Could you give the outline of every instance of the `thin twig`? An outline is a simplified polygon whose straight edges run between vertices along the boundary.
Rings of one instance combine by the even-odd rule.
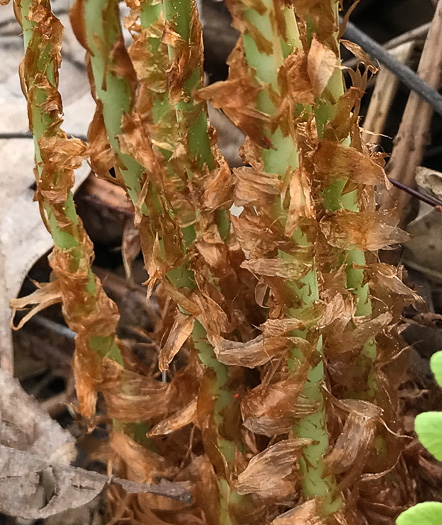
[[[394,147],[387,168],[388,175],[413,189],[415,185],[416,168],[421,164],[425,148],[430,139],[430,125],[434,107],[423,102],[417,93],[410,93],[398,132],[394,142]],[[418,76],[430,86],[436,89],[440,88],[442,65],[442,3],[439,1],[423,50],[418,68]],[[384,194],[381,203],[383,208],[388,208],[397,200],[397,209],[401,219],[401,226],[404,227],[407,217],[408,204],[410,197],[406,193],[395,188],[390,192]]]
[[[28,131],[24,132],[0,132],[0,140],[3,139],[32,139],[33,137],[32,133]],[[87,142],[87,137],[84,135],[79,134],[81,135],[67,133],[68,136],[76,137],[85,142]]]
[[[426,38],[429,28],[431,24],[427,23],[404,33],[390,40],[383,44],[383,48],[387,50],[396,57],[396,52],[403,44],[410,43],[415,43]],[[357,66],[360,60],[356,57],[353,57],[343,62],[345,66],[353,69]]]
[[[344,36],[357,44],[368,53],[396,75],[409,89],[415,92],[430,105],[435,112],[442,116],[442,96],[434,89],[427,84],[414,72],[407,66],[397,60],[379,44],[357,28],[354,24],[348,21]]]
[[[419,192],[418,190],[414,189],[399,181],[388,176],[388,180],[396,187],[412,196],[417,198],[422,201],[436,208],[438,212],[442,212],[442,201],[438,200],[438,199],[428,195]]]

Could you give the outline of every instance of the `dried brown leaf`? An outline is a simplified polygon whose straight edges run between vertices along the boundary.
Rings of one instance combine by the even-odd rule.
[[[193,399],[190,403],[153,427],[146,436],[150,437],[170,434],[171,433],[195,421],[197,414],[197,399]]]
[[[279,195],[282,189],[282,184],[278,174],[266,173],[264,170],[260,171],[251,167],[241,167],[233,170],[235,181],[234,199],[237,206],[265,206],[272,203],[275,199],[275,196]]]
[[[176,30],[173,21],[166,21],[163,33],[163,43],[169,45],[172,50],[172,57],[167,72],[170,102],[174,104],[180,101],[187,101],[188,96],[183,88],[186,82],[196,69],[202,73],[202,40],[201,27],[198,16],[195,2],[191,8],[189,28],[189,39],[187,43]]]
[[[397,228],[398,220],[394,212],[390,210],[354,212],[347,210],[338,210],[333,216],[329,215],[323,218],[320,223],[321,230],[330,245],[343,249],[349,249],[358,248],[364,250],[374,251],[382,249],[389,249],[391,245],[404,242],[409,239],[409,234]]]
[[[307,55],[300,49],[295,49],[284,61],[283,65],[278,72],[278,82],[281,94],[283,95],[286,93],[295,103],[304,104],[313,104],[315,96],[313,92],[312,84],[310,78],[307,68]]]
[[[88,143],[89,147],[91,168],[99,177],[114,183],[119,181],[112,178],[109,173],[111,169],[118,166],[116,155],[109,142],[104,122],[103,111],[103,106],[101,101],[97,100],[95,113],[88,129]],[[122,180],[119,185],[123,185]],[[119,175],[116,170],[116,174]]]
[[[242,34],[248,34],[253,40],[258,49],[259,53],[270,55],[273,53],[273,45],[272,41],[266,38],[263,34],[248,17],[245,12],[248,7],[261,15],[269,11],[270,8],[266,6],[262,0],[244,0],[240,3],[231,1],[227,1],[226,3],[232,15],[232,26]]]
[[[10,304],[12,311],[11,326],[14,330],[18,330],[24,326],[28,320],[41,311],[50,306],[61,302],[62,298],[59,283],[57,280],[52,282],[43,284],[38,284],[38,289],[28,296],[24,297],[11,299]],[[17,326],[13,324],[16,312],[26,308],[30,305],[35,305],[21,320]]]
[[[310,445],[312,440],[304,439],[288,439],[277,443],[271,446],[251,459],[246,469],[239,475],[235,485],[235,489],[238,494],[255,494],[261,498],[266,499],[273,499],[277,501],[282,501],[293,493],[294,475],[294,471],[297,467],[296,462],[301,457],[303,447]]]
[[[186,315],[181,312],[177,312],[173,325],[166,341],[160,352],[158,360],[159,364],[159,368],[161,371],[165,371],[169,369],[169,365],[170,363],[186,341],[190,336],[192,332],[195,320],[193,316]]]
[[[312,27],[318,41],[329,46],[334,51],[336,56],[338,56],[338,48],[335,35],[338,31],[338,26],[333,7],[331,3],[327,0],[290,0],[289,2],[294,8],[297,15],[304,24],[309,23]]]
[[[370,279],[370,289],[372,294],[378,299],[382,301],[389,307],[393,307],[392,309],[395,319],[399,319],[405,306],[412,304],[416,306],[423,306],[424,302],[423,298],[417,293],[405,285],[398,274],[399,270],[392,266],[382,263],[373,263],[366,269]]]
[[[245,261],[241,264],[241,268],[246,268],[254,274],[259,276],[278,277],[289,280],[297,280],[307,274],[311,269],[311,261],[301,260],[297,258],[294,258],[289,261],[284,261],[280,259],[252,259]]]
[[[268,337],[275,337],[279,336],[286,335],[295,330],[302,330],[306,328],[306,323],[302,320],[289,317],[285,318],[279,319],[267,319],[261,326],[264,335]]]
[[[232,194],[232,184],[233,184],[231,171],[228,164],[216,148],[217,167],[214,171],[207,173],[204,178],[204,193],[202,199],[202,209],[209,211],[214,211],[219,208],[231,207],[233,197]]]
[[[284,337],[267,337],[259,335],[252,340],[245,342],[230,341],[219,336],[209,338],[217,357],[220,362],[227,365],[242,366],[250,368],[263,365],[276,356],[285,352],[289,346],[289,341]]]
[[[145,168],[148,174],[158,180],[159,175],[162,169],[158,158],[154,151],[150,134],[140,115],[132,113],[131,115],[125,114],[122,121],[122,134],[118,138],[122,152],[127,154]]]
[[[329,357],[342,355],[346,352],[351,352],[362,347],[366,343],[389,326],[393,319],[391,312],[387,311],[372,319],[358,317],[354,318],[353,323],[357,326],[348,328],[342,332],[335,329],[325,340],[325,352]],[[340,325],[338,317],[337,324]],[[333,330],[335,325],[331,325]]]
[[[391,186],[381,165],[367,155],[360,152],[353,148],[343,144],[322,140],[313,158],[316,173],[326,185],[335,180],[349,180],[356,183],[367,185],[384,185],[387,189]]]
[[[123,231],[122,244],[122,255],[126,278],[132,285],[133,283],[132,266],[135,259],[139,254],[141,250],[141,242],[138,230],[134,226],[133,219],[131,218],[125,222]]]
[[[315,96],[319,97],[327,86],[330,79],[337,65],[337,57],[334,51],[322,43],[314,36],[312,40],[310,49],[308,53],[307,62],[307,69],[310,80]]]
[[[108,415],[122,422],[135,422],[144,421],[156,417],[165,417],[169,412],[174,390],[170,383],[162,383],[149,376],[145,376],[122,368],[119,364],[110,359],[105,358],[102,365],[106,380],[101,389],[106,400]]]
[[[312,201],[311,190],[307,172],[302,165],[300,168],[295,170],[291,173],[289,185],[289,192],[290,200],[287,212],[287,219],[285,227],[285,234],[289,239],[294,234],[299,225],[299,220],[301,216],[308,217],[315,217],[315,211]]]
[[[145,81],[146,87],[156,93],[162,93],[166,91],[167,87],[167,81],[166,72],[167,64],[165,58],[167,51],[163,48],[159,53],[152,53],[148,44],[148,38],[161,38],[164,27],[164,18],[162,14],[155,23],[150,25],[148,30],[144,29],[137,35],[132,44],[128,47],[128,52],[131,59],[139,81]]]
[[[259,219],[259,217],[247,216],[243,213],[240,217],[231,216],[232,225],[237,239],[246,258],[247,259],[254,259],[263,255],[261,254],[271,252],[275,247],[275,240],[271,228],[266,228]]]
[[[347,49],[367,67],[372,71],[370,72],[375,73],[379,71],[379,67],[375,66],[372,61],[369,55],[357,44],[353,42],[341,38],[340,43]]]
[[[270,147],[270,141],[263,131],[270,126],[270,116],[256,109],[257,96],[262,89],[250,75],[244,55],[242,40],[240,39],[228,59],[229,68],[229,80],[221,82],[217,82],[198,91],[197,95],[200,99],[209,101],[216,109],[222,109],[226,116],[242,131],[252,140],[261,147],[266,148]]]
[[[325,462],[332,473],[337,474],[346,473],[339,483],[340,489],[346,488],[357,481],[363,469],[374,439],[376,427],[379,419],[382,414],[382,409],[375,405],[366,401],[358,400],[347,400],[341,402],[350,412],[345,422],[344,427],[332,450],[325,458]]]
[[[325,521],[320,514],[319,504],[316,498],[303,503],[279,516],[272,521],[270,525],[325,525]]]
[[[307,378],[307,366],[301,373],[287,377],[269,384],[264,382],[260,385],[247,393],[243,398],[241,404],[241,410],[244,426],[255,433],[268,436],[274,436],[290,432],[292,428],[296,418],[301,418],[316,411],[317,405],[299,397]]]
[[[204,260],[211,268],[215,268],[220,271],[224,272],[229,265],[226,245],[220,234],[218,226],[214,221],[214,215],[207,213],[200,213],[198,223],[198,237],[194,244],[196,248]]]

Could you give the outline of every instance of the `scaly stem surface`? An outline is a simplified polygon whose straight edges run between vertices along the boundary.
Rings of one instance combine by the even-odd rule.
[[[301,394],[309,400],[318,404],[318,410],[312,414],[304,417],[294,426],[295,437],[314,439],[316,443],[304,449],[304,456],[301,461],[303,491],[306,497],[324,497],[323,512],[327,514],[336,511],[340,506],[342,501],[333,494],[335,484],[332,476],[324,476],[324,465],[323,458],[329,447],[329,443],[324,402],[321,386],[324,379],[324,367],[322,359],[322,344],[319,340],[317,351],[320,357],[319,364],[310,368],[305,386]],[[267,8],[263,15],[252,9],[245,9],[244,16],[272,45],[272,54],[266,54],[259,51],[257,44],[250,33],[244,33],[244,48],[248,65],[256,71],[257,80],[270,84],[275,91],[279,91],[277,78],[278,70],[283,64],[284,57],[300,45],[293,11],[286,9],[285,16],[289,41],[284,42],[276,27],[274,14],[275,4],[269,0],[265,0],[261,3]],[[299,165],[297,146],[292,137],[284,135],[279,126],[269,137],[272,145],[270,149],[262,149],[265,172],[279,174],[282,181],[289,171],[294,171]],[[302,300],[305,307],[309,307],[319,298],[317,276],[314,268],[302,279],[301,287],[296,283],[288,284]],[[276,115],[277,110],[271,100],[267,90],[263,90],[258,96],[258,109],[270,115]],[[287,212],[279,201],[275,208],[275,216],[284,224],[287,219]],[[309,241],[300,229],[294,235],[295,241],[302,246],[309,246]],[[302,362],[302,352],[293,348],[293,358]],[[283,260],[291,260],[292,256],[280,250],[279,257]],[[286,314],[296,317],[299,311],[291,308]]]
[[[364,267],[366,263],[365,255],[362,250],[353,249],[347,251],[342,258],[341,263],[346,262],[347,284],[348,289],[352,290],[357,298],[357,302],[355,316],[369,316],[372,312],[368,283],[364,283]],[[336,116],[337,102],[344,93],[344,78],[341,70],[336,69],[329,82],[328,89],[335,103],[325,99],[319,100],[315,108],[315,114],[319,140],[322,138],[326,125]],[[357,190],[345,193],[343,191],[348,178],[344,172],[341,179],[331,183],[326,190],[324,196],[324,205],[327,210],[334,211],[344,209],[356,212],[359,211]],[[362,395],[368,400],[373,401],[376,395],[377,387],[373,372],[373,366],[377,354],[375,341],[371,340],[364,345],[361,355],[366,358],[369,365],[359,360],[367,375],[367,384]],[[335,23],[338,28],[338,1],[330,0],[335,16]],[[345,143],[349,145],[349,139],[345,139]],[[338,45],[337,32],[335,36]]]
[[[187,154],[184,177],[190,180],[195,176],[192,166],[196,166],[197,172],[210,171],[216,167],[215,159],[212,151],[206,103],[194,100],[194,94],[203,84],[202,43],[201,27],[198,18],[195,0],[165,0],[163,5],[166,22],[181,42],[179,45],[169,44],[168,49],[172,67],[179,62],[181,51],[188,53],[187,58],[194,66],[193,70],[184,66],[184,71],[177,71],[178,80],[176,93],[171,89],[171,104],[176,113],[179,141],[185,146]],[[204,327],[197,321],[192,334],[192,338],[201,360],[208,368],[214,371],[215,380],[212,386],[212,393],[216,400],[214,418],[217,437],[217,445],[229,468],[232,468],[235,458],[235,444],[222,436],[219,430],[223,423],[223,410],[232,403],[233,393],[226,388],[229,379],[227,366],[217,361],[212,346],[208,344]],[[220,524],[227,525],[233,522],[229,510],[229,503],[240,504],[241,498],[231,491],[225,479],[220,479]],[[218,210],[215,218],[221,238],[226,239],[229,232],[229,223],[226,211]],[[198,238],[198,233],[192,225],[190,238]],[[195,210],[195,221],[198,222],[198,210]]]
[[[58,19],[52,14],[49,0],[38,1],[24,0],[16,9],[21,15],[26,56],[23,71],[23,80],[26,90],[30,128],[34,136],[37,186],[37,194],[43,218],[53,238],[55,247],[49,260],[58,279],[66,319],[70,327],[78,333],[76,344],[76,361],[78,366],[91,358],[91,354],[110,357],[122,364],[121,353],[116,341],[115,331],[118,320],[118,312],[115,306],[105,295],[99,281],[91,272],[92,246],[77,215],[71,189],[73,182],[73,166],[78,165],[85,156],[86,148],[79,140],[69,140],[61,129],[62,106],[58,91],[58,70],[61,59],[60,55],[62,27]],[[79,392],[83,412],[86,417],[92,417],[95,409],[94,392],[85,400]],[[77,374],[77,385],[83,378]]]
[[[129,81],[123,74],[117,75],[112,50],[122,42],[122,36],[117,3],[112,0],[100,0],[98,9],[96,1],[84,0],[84,21],[97,97],[102,104],[104,121],[109,141],[119,161],[119,168],[124,179],[129,195],[135,205],[139,197],[146,168],[130,156],[122,152],[117,137],[123,134],[122,121],[125,114],[130,114],[134,102]],[[159,144],[158,149],[163,159],[160,163],[166,171],[166,178],[172,179],[178,193],[183,187],[183,179],[192,178],[193,162],[201,169],[215,169],[215,161],[212,153],[205,104],[193,102],[193,90],[201,85],[201,56],[198,64],[184,83],[182,100],[173,105],[169,103],[167,91],[151,90],[149,94],[151,100],[152,141]],[[231,467],[235,457],[235,444],[222,437],[219,431],[223,419],[222,411],[233,400],[233,394],[227,391],[228,375],[227,367],[216,359],[212,346],[208,343],[204,327],[197,320],[191,336],[202,362],[214,372],[214,381],[211,389],[215,402],[214,420],[217,431],[217,446]],[[142,28],[149,36],[146,40],[146,50],[150,56],[159,59],[159,54],[164,52],[161,37],[149,29],[161,23],[163,5],[148,0],[141,3],[140,19]],[[168,162],[174,150],[160,141],[167,135],[167,130],[161,128],[175,121],[178,127],[178,138],[186,147],[189,160],[183,178],[177,177],[172,163]],[[194,4],[177,3],[180,7],[179,14],[176,5],[166,2],[164,6],[166,17],[171,16],[183,39],[190,38],[190,16],[196,13]],[[166,278],[177,288],[195,289],[197,283],[186,261],[183,266],[171,269]],[[154,213],[175,215],[174,220],[179,222],[179,211],[170,207],[166,210],[161,206],[167,196],[161,194],[162,188],[157,186],[155,176],[150,181],[157,209]],[[221,523],[230,523],[228,504],[231,497],[226,480],[221,480]],[[194,224],[181,227],[182,247],[184,254],[190,248],[197,235]],[[225,212],[218,212],[218,224],[224,235],[229,231]],[[156,220],[152,233],[152,239],[157,234],[162,243],[162,234]],[[153,80],[147,77],[142,80],[149,89]],[[142,213],[149,218],[149,208],[142,206]],[[170,58],[175,57],[175,50],[169,46]],[[148,227],[142,223],[141,227]]]

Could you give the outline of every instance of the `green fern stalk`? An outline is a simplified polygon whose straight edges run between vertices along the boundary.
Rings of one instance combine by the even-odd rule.
[[[30,128],[34,138],[37,185],[37,193],[41,208],[42,217],[52,236],[55,247],[49,259],[58,278],[65,315],[68,325],[79,334],[76,341],[76,355],[77,363],[94,355],[102,357],[106,356],[122,364],[122,356],[117,343],[115,330],[118,318],[118,311],[113,303],[105,296],[99,281],[92,272],[92,246],[77,215],[71,189],[73,182],[71,163],[63,166],[63,158],[56,149],[62,144],[68,151],[70,147],[79,147],[80,142],[68,140],[61,128],[61,117],[62,109],[58,91],[58,69],[61,59],[59,52],[61,46],[62,26],[52,13],[49,0],[37,1],[23,0],[16,11],[23,29],[25,53],[23,80],[26,90]],[[94,417],[94,393],[90,397],[79,398],[86,418]],[[46,143],[50,140],[58,141],[53,148]],[[43,191],[39,188],[51,187],[51,191]],[[77,376],[77,381],[83,380]]]
[[[331,476],[324,476],[324,466],[323,458],[329,447],[329,443],[324,402],[321,386],[324,379],[324,366],[321,358],[319,364],[309,369],[308,378],[302,393],[308,400],[320,405],[316,412],[303,418],[296,423],[293,430],[296,437],[313,439],[316,443],[305,448],[301,466],[303,492],[306,497],[324,497],[322,512],[328,514],[340,509],[342,501],[333,494],[335,483]],[[259,81],[270,84],[275,91],[279,92],[277,75],[285,57],[296,48],[301,46],[293,11],[286,8],[285,15],[289,38],[285,43],[273,24],[275,4],[269,0],[263,0],[262,3],[266,9],[263,15],[252,9],[245,9],[244,18],[250,21],[263,37],[272,43],[273,52],[268,55],[259,50],[251,34],[246,32],[243,37],[245,53],[248,65],[256,71],[256,76]],[[297,145],[290,136],[284,136],[281,128],[277,128],[269,137],[273,147],[261,150],[265,170],[269,173],[278,173],[283,181],[289,167],[293,171],[299,166]],[[302,300],[306,308],[319,299],[318,284],[315,268],[302,279],[302,288],[295,283],[291,284],[292,289]],[[259,94],[257,109],[274,116],[277,112],[266,89]],[[308,246],[308,242],[301,230],[294,233],[294,240],[301,245]],[[279,201],[279,209],[275,209],[275,216],[285,223],[287,212]],[[302,361],[302,354],[296,347],[292,352],[295,359]],[[292,256],[281,251],[278,256],[283,260],[290,260]],[[287,315],[295,317],[300,313],[296,310],[288,310]],[[322,359],[322,344],[320,340],[316,350]]]
[[[186,145],[188,159],[187,178],[193,178],[191,167],[194,162],[201,171],[205,169],[212,170],[217,166],[212,152],[206,103],[195,101],[194,94],[203,85],[202,38],[195,0],[164,0],[163,6],[166,22],[174,32],[176,32],[191,52],[199,49],[200,55],[196,67],[181,78],[181,91],[171,103],[176,113],[179,140]],[[215,381],[211,388],[215,399],[214,421],[217,437],[217,446],[229,468],[232,468],[235,458],[235,443],[224,438],[219,430],[223,424],[223,410],[233,402],[233,393],[226,389],[229,379],[227,366],[217,361],[212,347],[207,343],[206,330],[197,320],[192,335],[194,344],[204,365],[215,372]],[[241,505],[242,498],[230,490],[227,480],[220,477],[220,525],[233,523],[229,508],[231,504],[236,506]],[[229,232],[229,223],[226,210],[218,210],[216,214],[216,220],[221,237],[226,240]],[[172,65],[179,57],[179,49],[169,44],[168,49]],[[191,238],[197,238],[197,233],[192,226]]]
[[[145,168],[126,154],[122,153],[117,139],[117,135],[122,135],[122,119],[125,113],[130,113],[133,103],[129,82],[123,77],[117,77],[112,66],[112,57],[110,51],[122,37],[117,3],[113,0],[99,0],[99,9],[96,1],[84,0],[84,19],[88,46],[91,52],[91,62],[97,96],[103,106],[104,121],[110,143],[120,162],[120,170],[126,184],[129,195],[135,205],[140,194]],[[152,122],[159,135],[165,132],[161,128],[162,124],[177,120],[178,137],[187,144],[190,161],[197,161],[202,170],[206,165],[210,169],[215,168],[215,161],[212,153],[205,105],[201,103],[197,104],[193,103],[193,90],[201,85],[202,68],[200,64],[185,83],[183,89],[187,101],[181,101],[174,105],[169,103],[167,92],[151,92],[152,106]],[[201,323],[196,320],[192,335],[192,340],[203,364],[214,372],[215,379],[212,388],[215,404],[214,420],[217,431],[217,447],[225,458],[228,465],[232,465],[235,458],[235,444],[221,436],[219,429],[223,421],[222,410],[232,402],[233,394],[226,389],[228,381],[228,368],[216,359],[212,346],[208,343],[205,330]],[[151,26],[161,21],[163,6],[166,17],[172,17],[185,38],[189,38],[189,13],[195,13],[195,5],[180,3],[184,18],[176,15],[175,8],[167,2],[163,5],[147,0],[141,3],[140,19],[142,28],[148,31]],[[166,276],[177,289],[185,287],[191,290],[196,287],[193,271],[189,270],[186,262],[184,266],[170,270]],[[235,494],[231,494],[226,480],[221,479],[221,510],[220,523],[227,524],[232,523],[229,514],[229,501],[235,501]],[[172,164],[167,162],[173,153],[169,148],[160,146],[158,150],[166,163],[166,176],[179,182]],[[182,228],[183,251],[188,249],[197,236],[194,225]],[[150,36],[147,40],[148,51],[153,55],[163,52],[160,37]],[[225,212],[218,212],[218,222],[225,236],[228,231],[228,224]],[[98,48],[97,44],[101,39],[106,42],[107,55]],[[106,13],[106,18],[96,16],[97,12]],[[192,176],[190,166],[186,173],[188,177]],[[174,210],[164,211],[159,210],[160,213],[174,213]],[[143,207],[142,212],[148,214],[147,208]],[[200,112],[195,118],[195,109]],[[189,125],[190,114],[194,115]],[[170,57],[174,56],[171,48]],[[154,188],[156,193],[160,188]]]
[[[345,260],[340,261],[346,263],[347,287],[357,296],[356,316],[369,316],[372,312],[368,283],[364,283],[364,267],[366,263],[365,255],[362,250],[354,249],[347,251],[344,256]],[[328,87],[330,93],[336,102],[331,102],[324,99],[318,101],[315,107],[315,114],[319,141],[322,137],[326,126],[334,117],[337,109],[337,102],[344,93],[344,78],[341,70],[336,69],[329,82]],[[356,212],[359,211],[357,190],[343,194],[343,190],[347,181],[346,174],[342,173],[343,178],[330,184],[324,193],[324,205],[327,210],[334,211],[344,209]],[[377,388],[373,372],[373,366],[365,364],[360,358],[360,363],[367,371],[367,383],[363,396],[372,402],[376,396]],[[361,355],[369,363],[373,364],[377,355],[375,340],[371,340],[364,345]],[[339,3],[335,0],[331,0],[332,9],[335,15],[335,23],[337,28],[339,23],[338,15]],[[336,31],[335,37],[338,46],[338,35]],[[344,141],[349,144],[348,140]]]

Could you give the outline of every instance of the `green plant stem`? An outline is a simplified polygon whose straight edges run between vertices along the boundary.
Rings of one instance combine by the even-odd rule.
[[[340,263],[346,262],[347,285],[348,289],[352,290],[357,298],[355,316],[369,316],[373,312],[369,295],[369,286],[364,281],[364,271],[362,267],[366,264],[365,253],[361,250],[353,249],[345,252]],[[346,173],[342,173],[342,179],[331,183],[324,193],[324,207],[331,211],[342,209],[354,211],[359,211],[357,190],[344,194],[343,190],[347,181]],[[376,395],[377,388],[372,365],[376,359],[377,354],[375,341],[371,340],[364,345],[361,355],[367,361],[358,360],[367,373],[367,384],[365,388],[364,397],[373,401]],[[315,116],[319,139],[322,138],[327,123],[333,119],[336,113],[337,104],[321,99],[315,107]],[[328,89],[336,102],[344,93],[344,79],[341,70],[336,69],[329,82]],[[338,2],[331,0],[335,15],[338,24]],[[345,142],[349,145],[349,138]],[[338,36],[336,33],[336,42]]]
[[[165,17],[167,21],[190,48],[201,46],[201,56],[197,67],[184,78],[180,100],[173,104],[177,119],[179,140],[186,145],[188,158],[187,179],[193,179],[191,168],[194,162],[201,171],[205,169],[212,170],[216,167],[215,160],[212,152],[206,104],[202,102],[196,102],[192,94],[202,86],[203,71],[202,66],[202,43],[199,31],[192,35],[192,31],[195,27],[194,18],[198,16],[194,0],[165,0],[163,4]],[[228,466],[232,469],[235,458],[235,443],[223,437],[219,431],[223,423],[223,410],[233,402],[233,393],[226,388],[229,381],[228,367],[216,359],[212,346],[207,343],[206,331],[200,323],[196,322],[192,335],[193,342],[199,353],[200,358],[204,365],[214,371],[215,381],[212,388],[215,399],[214,420],[217,437],[217,446]],[[242,498],[230,490],[226,480],[220,479],[220,524],[226,525],[233,524],[229,509],[229,502],[239,506]],[[229,230],[227,215],[226,211],[218,211],[216,219],[221,236],[225,239]],[[168,49],[170,58],[173,62],[176,57],[177,50],[169,45]],[[197,238],[197,233],[192,226],[192,237]]]
[[[28,63],[28,69],[35,68],[34,74],[24,70],[31,129],[34,139],[37,173],[40,180],[49,174],[45,174],[45,167],[39,143],[39,139],[57,137],[63,140],[65,136],[61,129],[61,120],[45,104],[48,97],[48,90],[58,90],[57,52],[52,47],[56,48],[57,42],[50,41],[44,31],[44,19],[41,27],[30,15],[30,10],[42,6],[46,11],[46,16],[51,16],[51,6],[49,0],[38,2],[31,0],[22,0],[21,5],[21,20],[23,31],[25,52],[32,57],[32,63]],[[84,304],[83,308],[85,317],[98,307],[96,279],[92,272],[90,256],[84,244],[84,231],[76,212],[72,191],[68,191],[66,200],[60,203],[49,196],[42,199],[42,207],[47,216],[47,222],[56,247],[71,259],[71,272],[86,271],[90,278],[84,289]],[[122,363],[120,351],[115,341],[115,334],[94,335],[88,339],[88,346],[102,356],[108,356]],[[61,183],[62,176],[57,166],[54,174],[50,174],[54,188]],[[40,87],[43,81],[36,76],[41,75],[49,83],[48,87]],[[74,312],[67,311],[68,322]],[[56,217],[64,217],[60,225]],[[60,24],[54,16],[55,24]]]
[[[341,499],[333,494],[335,484],[332,476],[324,476],[324,465],[323,458],[329,447],[329,443],[324,402],[321,385],[324,379],[324,366],[321,358],[319,364],[309,370],[308,377],[301,395],[320,406],[316,412],[303,418],[296,423],[293,430],[297,437],[314,439],[316,443],[304,449],[304,456],[301,460],[302,484],[305,497],[324,497],[322,510],[325,515],[338,510],[341,505]],[[285,13],[289,31],[289,42],[282,42],[281,36],[277,33],[273,24],[275,4],[269,0],[262,0],[267,12],[261,14],[251,9],[245,10],[244,17],[253,24],[264,37],[273,44],[273,53],[269,55],[260,52],[252,36],[247,31],[244,35],[244,45],[247,62],[256,72],[257,78],[262,82],[268,83],[278,92],[277,73],[283,63],[284,57],[300,44],[293,12],[287,8]],[[296,144],[290,136],[284,136],[281,129],[277,128],[269,137],[273,147],[261,150],[265,170],[270,173],[278,173],[283,180],[288,169],[295,170],[299,164]],[[287,283],[302,300],[306,308],[319,298],[317,276],[314,268],[303,278],[301,287],[295,283]],[[266,89],[259,94],[257,108],[271,115],[276,115],[276,110]],[[275,215],[285,222],[287,215],[280,201],[276,204]],[[295,241],[304,246],[308,245],[308,240],[299,229],[294,236]],[[302,352],[295,348],[292,351],[295,362],[303,359]],[[279,258],[287,260],[293,256],[280,251]],[[320,340],[317,347],[318,354],[322,358],[322,344]],[[296,317],[298,311],[290,309],[286,314]]]
[[[83,2],[86,38],[90,53],[92,71],[95,82],[96,95],[103,105],[103,115],[109,142],[121,162],[120,170],[126,185],[128,193],[134,205],[141,190],[141,184],[144,168],[128,155],[121,152],[117,137],[122,134],[122,118],[125,113],[129,113],[131,109],[131,88],[129,82],[124,76],[117,73],[112,68],[111,52],[119,44],[123,45],[118,3],[112,0],[87,0]]]
[[[96,1],[85,0],[84,7],[87,42],[91,52],[91,62],[97,96],[103,106],[104,122],[111,146],[124,167],[120,169],[131,199],[135,204],[140,193],[144,167],[127,155],[122,153],[118,143],[117,136],[122,134],[121,124],[124,113],[130,113],[132,104],[129,82],[123,77],[117,77],[113,71],[110,51],[122,37],[117,3],[113,0],[99,0],[99,8]],[[153,125],[159,126],[166,121],[177,120],[179,135],[187,141],[189,155],[192,160],[197,160],[202,169],[206,164],[210,170],[215,167],[208,130],[208,124],[204,104],[194,104],[192,96],[193,90],[201,85],[201,70],[196,69],[184,86],[185,97],[190,101],[182,101],[174,106],[169,105],[167,93],[151,93]],[[232,465],[235,458],[235,444],[223,438],[218,430],[222,422],[222,411],[233,400],[233,394],[226,389],[228,378],[227,367],[216,359],[212,347],[208,343],[204,328],[197,320],[192,335],[192,339],[202,361],[206,366],[214,371],[215,381],[213,392],[215,399],[215,409],[214,418],[218,436],[217,446],[225,458],[228,464]],[[157,23],[162,13],[163,6],[148,0],[141,3],[140,21],[143,28],[147,30],[153,24]],[[196,286],[193,274],[187,267],[183,266],[169,271],[167,277],[176,288],[186,287],[193,290]],[[228,485],[223,481],[221,503],[222,523],[231,524],[228,509]],[[196,237],[195,226],[182,228],[183,238],[183,250],[187,249]],[[150,37],[147,41],[148,50],[153,54],[162,52],[160,38]],[[179,18],[179,25],[183,34],[189,35],[187,25],[188,19]],[[172,152],[163,148],[158,148],[167,163]],[[189,126],[188,120],[195,107],[201,111]],[[105,54],[97,46],[97,41],[104,41],[109,51]],[[179,181],[174,175],[172,164],[166,164],[167,175]],[[188,178],[192,176],[190,169],[186,171]],[[142,208],[143,214],[148,215],[147,208]],[[176,115],[169,118],[166,114],[172,112]],[[97,11],[103,16],[97,17]],[[164,8],[167,14],[167,3]]]

